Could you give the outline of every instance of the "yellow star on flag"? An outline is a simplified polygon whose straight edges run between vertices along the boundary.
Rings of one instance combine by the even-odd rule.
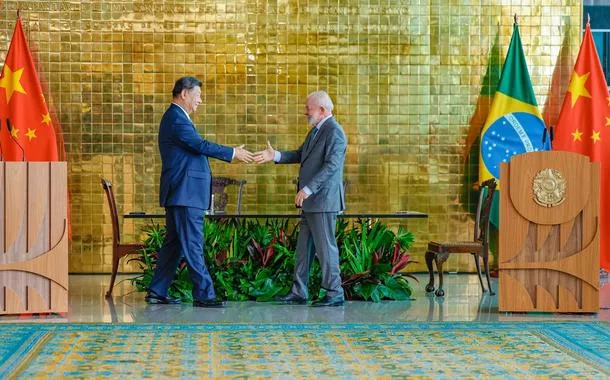
[[[11,131],[11,136],[16,139],[18,138],[18,134],[20,130],[16,128],[15,129],[14,125]]]
[[[610,117],[606,117],[606,122],[605,126],[610,126]]]
[[[0,88],[5,88],[6,92],[7,105],[12,97],[13,92],[19,92],[23,94],[27,94],[26,93],[20,82],[21,77],[23,73],[23,67],[13,72],[7,64],[5,64],[3,74],[3,76],[0,80]]]
[[[610,97],[607,98],[608,102],[609,107],[610,105]]]
[[[587,89],[585,88],[585,84],[591,72],[589,72],[581,76],[574,71],[570,82],[568,90],[571,94],[571,104],[573,109],[575,104],[579,97],[586,97],[591,98],[591,96]]]
[[[46,123],[44,124],[50,125],[51,119],[49,113],[44,114],[46,115],[42,115],[43,119],[42,119],[41,123]]]
[[[591,138],[593,141],[595,143],[601,140],[600,133],[599,131],[593,131],[592,134]]]
[[[28,128],[28,132],[25,135],[29,138],[30,142],[32,139],[37,137],[35,133],[36,133],[36,129],[32,129]]]
[[[575,132],[572,133],[573,139],[573,141],[582,141],[581,137],[583,133],[576,129]]]

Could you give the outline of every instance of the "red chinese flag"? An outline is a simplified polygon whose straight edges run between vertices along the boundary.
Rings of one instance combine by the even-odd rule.
[[[31,54],[26,41],[20,17],[18,19],[0,78],[0,142],[5,161],[58,161],[58,152],[55,131],[32,58]],[[10,120],[10,131],[7,119]],[[23,147],[23,153],[19,146]]]
[[[576,152],[590,157],[591,161],[600,162],[601,167],[600,212],[600,264],[603,269],[610,270],[610,97],[605,79],[592,36],[589,24],[587,24],[585,34],[557,124],[555,138],[553,142],[553,149]]]

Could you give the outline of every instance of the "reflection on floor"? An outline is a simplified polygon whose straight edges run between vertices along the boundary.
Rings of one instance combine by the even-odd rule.
[[[482,295],[477,276],[468,274],[445,275],[446,296],[442,298],[426,295],[423,289],[427,280],[427,274],[416,275],[421,282],[413,284],[414,292],[412,301],[386,301],[379,303],[352,301],[339,308],[313,308],[306,306],[290,306],[251,302],[231,302],[223,309],[209,309],[193,308],[191,304],[175,305],[147,305],[143,299],[143,293],[134,292],[128,280],[117,284],[112,300],[104,297],[109,281],[109,275],[70,275],[70,311],[65,315],[49,315],[33,316],[29,315],[0,317],[0,322],[74,322],[139,323],[153,322],[176,323],[337,323],[386,323],[428,321],[480,321],[484,322],[523,321],[605,320],[610,322],[610,282],[603,283],[600,300],[603,310],[595,314],[499,313],[497,309],[497,296]],[[497,290],[497,282],[491,284]],[[130,278],[123,275],[119,280]]]

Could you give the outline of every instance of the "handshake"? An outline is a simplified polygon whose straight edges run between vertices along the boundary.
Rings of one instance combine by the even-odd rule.
[[[239,146],[234,148],[235,152],[234,159],[244,162],[248,163],[255,162],[259,164],[265,163],[273,160],[275,156],[275,151],[272,147],[269,141],[267,141],[267,148],[264,150],[252,153],[244,148],[244,145]]]
[[[248,163],[253,162],[260,164],[275,160],[274,159],[275,155],[275,151],[272,147],[269,141],[267,141],[267,149],[253,153],[249,152],[248,150],[244,149],[244,145],[235,148],[235,159]],[[304,200],[308,198],[311,194],[311,192],[307,192],[305,188],[298,191],[295,198],[295,206],[300,209],[303,205]]]

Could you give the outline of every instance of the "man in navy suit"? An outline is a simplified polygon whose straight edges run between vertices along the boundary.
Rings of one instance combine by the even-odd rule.
[[[204,211],[210,208],[212,174],[208,161],[208,156],[228,162],[235,160],[251,162],[253,158],[252,154],[241,146],[233,148],[213,143],[200,137],[189,115],[195,111],[201,102],[201,81],[193,77],[184,77],[177,80],[172,91],[173,98],[172,103],[163,116],[160,125],[158,142],[162,163],[162,170],[160,180],[160,205],[166,209],[166,240],[160,251],[156,269],[145,300],[151,304],[179,304],[181,299],[168,296],[168,289],[174,277],[181,258],[185,258],[193,284],[193,305],[200,307],[221,307],[225,304],[216,298],[213,282],[205,264],[203,256],[204,238],[203,233]]]

